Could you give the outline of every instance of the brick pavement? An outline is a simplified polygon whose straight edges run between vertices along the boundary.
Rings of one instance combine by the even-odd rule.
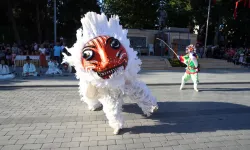
[[[146,118],[141,115],[142,113],[136,105],[127,100],[124,106],[125,128],[120,135],[112,135],[112,129],[107,125],[107,121],[102,111],[91,112],[87,110],[86,105],[81,102],[76,88],[15,88],[13,87],[0,90],[0,150],[29,149],[47,149],[70,150],[171,150],[208,150],[238,150],[250,150],[250,100],[249,102],[250,90],[249,85],[245,84],[235,84],[233,85],[200,85],[201,92],[197,93],[192,91],[191,86],[187,86],[187,90],[179,91],[179,86],[151,86],[150,88],[155,96],[158,98],[160,108],[158,112],[150,118]]]

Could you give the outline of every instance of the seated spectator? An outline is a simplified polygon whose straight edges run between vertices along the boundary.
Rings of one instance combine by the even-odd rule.
[[[6,56],[4,51],[4,47],[1,47],[0,45],[0,60],[6,60]]]
[[[32,60],[28,55],[26,58],[26,62],[23,67],[23,71],[22,75],[25,76],[39,76],[37,72],[36,73],[36,69],[35,65],[30,62],[30,60]]]
[[[1,60],[0,65],[0,80],[12,79],[16,76],[14,74],[10,73],[8,65],[5,65],[5,61],[3,60]]]
[[[48,69],[46,73],[44,74],[51,75],[60,74],[61,76],[62,72],[59,68],[58,69],[59,63],[52,57],[51,57],[49,62],[48,63],[49,68]]]
[[[12,52],[10,48],[10,47],[7,46],[6,49],[6,57],[7,65],[10,66],[12,65]]]

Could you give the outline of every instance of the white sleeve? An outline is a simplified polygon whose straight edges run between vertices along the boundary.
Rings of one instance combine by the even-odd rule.
[[[35,65],[33,64],[31,64],[31,72],[35,72],[36,70]]]
[[[193,62],[196,68],[198,67],[198,63],[197,59],[192,52],[191,54],[190,52],[189,56],[190,58]]]
[[[27,68],[26,65],[27,64],[24,64],[23,69],[23,73],[27,73],[27,69],[25,68]]]

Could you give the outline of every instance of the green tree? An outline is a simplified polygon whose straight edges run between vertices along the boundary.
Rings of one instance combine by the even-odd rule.
[[[100,13],[100,7],[97,2],[96,0],[63,0],[58,7],[59,14],[58,15],[58,36],[68,37],[73,38],[72,41],[75,41],[76,30],[81,27],[81,21],[80,23],[81,17],[82,17],[89,11],[93,11],[99,13]]]
[[[104,0],[104,12],[108,15],[117,15],[120,17],[121,23],[125,28],[129,28],[148,29],[153,29],[157,23],[157,13],[158,5],[157,0],[108,0]]]
[[[45,40],[53,39],[53,21],[54,13],[53,0],[49,2],[46,0],[8,0],[0,1],[0,16],[6,21],[1,21],[0,26],[0,30],[3,35],[1,35],[0,41],[5,40],[5,42],[9,42],[13,43],[15,41],[19,43],[22,41],[33,42],[37,42],[41,43]],[[81,16],[90,11],[100,12],[100,8],[96,0],[57,0],[57,7],[56,5],[57,13],[57,29],[58,37],[62,36],[67,39],[70,39],[76,36],[75,35],[76,29],[81,26],[80,22]]]

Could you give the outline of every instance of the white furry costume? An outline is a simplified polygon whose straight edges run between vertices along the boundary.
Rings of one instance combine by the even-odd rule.
[[[76,69],[76,77],[80,80],[79,85],[80,86],[79,91],[83,101],[87,103],[89,110],[94,110],[98,108],[102,105],[110,126],[114,129],[114,134],[117,134],[123,126],[123,118],[121,114],[123,101],[123,96],[127,96],[133,101],[137,103],[145,115],[150,116],[158,107],[156,99],[151,94],[146,84],[138,80],[137,75],[140,69],[141,61],[137,56],[137,52],[128,46],[131,44],[127,37],[127,30],[122,29],[122,25],[119,25],[119,20],[118,16],[113,16],[108,20],[105,14],[97,14],[93,12],[89,12],[81,19],[82,27],[77,32],[77,40],[73,47],[67,49],[71,56],[64,55],[64,62],[67,62]],[[126,51],[128,60],[126,66],[113,66],[117,68],[101,73],[100,73],[82,65],[82,58],[85,54],[81,55],[87,43],[98,36],[107,36],[101,39],[102,41],[109,37],[113,37],[118,40]],[[100,64],[111,63],[117,63],[109,58],[102,58]],[[100,76],[111,73],[108,79],[104,79]],[[116,56],[121,59],[123,58],[123,52],[121,55],[117,52]],[[86,57],[93,55],[94,51],[86,53]],[[108,39],[105,43],[108,43]]]

